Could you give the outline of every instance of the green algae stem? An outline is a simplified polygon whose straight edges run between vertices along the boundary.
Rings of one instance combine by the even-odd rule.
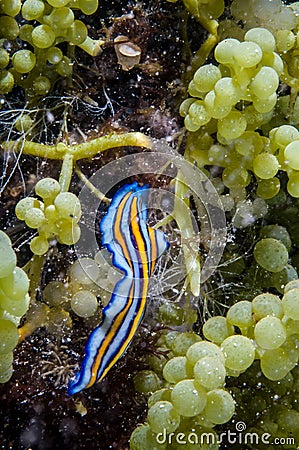
[[[81,159],[91,158],[97,154],[116,147],[135,146],[139,147],[152,148],[152,142],[150,138],[139,132],[128,132],[130,133],[118,134],[110,134],[106,136],[102,136],[81,144],[69,145],[62,143],[58,143],[54,145],[49,145],[26,141],[7,141],[1,144],[2,150],[10,152],[23,152],[21,153],[45,158],[59,160],[63,160],[66,154],[72,156],[74,162]]]

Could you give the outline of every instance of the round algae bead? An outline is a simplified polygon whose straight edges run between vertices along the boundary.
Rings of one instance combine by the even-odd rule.
[[[7,14],[7,15],[13,17],[20,13],[21,7],[21,0],[13,0],[5,1],[5,0],[1,2],[2,13]]]
[[[56,30],[60,30],[61,29],[70,27],[73,24],[74,20],[74,14],[72,10],[68,7],[62,7],[58,8],[54,8],[50,14],[51,15],[47,16],[47,20],[48,24]]]
[[[284,289],[284,293],[286,293],[291,290],[297,288],[299,288],[299,279],[297,279],[299,278],[295,279],[287,283]]]
[[[224,77],[217,81],[214,87],[215,96],[216,103],[222,107],[231,106],[236,103],[240,100],[241,94],[240,90],[236,84],[231,77]]]
[[[214,91],[215,90],[212,90],[205,96],[204,103],[205,108],[208,114],[212,117],[216,119],[222,119],[228,115],[230,113],[231,109],[231,103],[230,103],[226,105],[218,104],[220,103],[216,101],[216,95]]]
[[[243,187],[248,185],[250,181],[250,177],[248,171],[245,169],[241,167],[235,167],[231,166],[233,167],[226,167],[223,172],[222,177],[224,185],[230,188],[236,187],[243,186]]]
[[[207,92],[213,89],[217,81],[221,79],[222,75],[220,69],[216,66],[212,64],[209,64],[202,66],[195,72],[193,80],[198,90],[202,92]]]
[[[61,220],[59,223],[59,231],[58,235],[59,239],[60,242],[66,245],[72,245],[79,241],[81,234],[81,230],[78,224],[68,220]]]
[[[73,24],[68,28],[67,33],[68,40],[73,44],[75,45],[79,45],[83,43],[87,37],[87,33],[88,34],[86,25],[83,22],[79,20],[75,20]]]
[[[298,278],[298,274],[296,269],[291,265],[287,264],[282,271],[276,274],[272,274],[272,275],[269,279],[271,287],[273,287],[277,289],[280,293],[283,293],[285,285],[290,281]]]
[[[98,0],[79,0],[79,7],[84,14],[89,15],[94,14],[96,11],[98,7]]]
[[[71,305],[72,309],[78,316],[86,318],[94,315],[97,310],[98,306],[97,297],[91,292],[87,290],[80,290],[74,294],[71,300]]]
[[[232,334],[234,333],[234,329],[232,325],[228,323],[225,317],[219,316],[215,316],[207,320],[203,326],[203,333],[205,338],[218,344],[222,343],[222,341]]]
[[[211,342],[204,341],[200,341],[195,343],[189,347],[187,351],[186,356],[189,362],[194,365],[199,360],[202,358],[207,357],[213,357],[219,359],[223,364],[225,360],[222,352],[219,347],[215,344]]]
[[[218,121],[218,130],[221,135],[226,139],[235,139],[241,136],[245,132],[247,125],[246,119],[242,113],[238,111],[231,111],[226,117]]]
[[[288,356],[288,353],[282,348],[277,348],[279,349],[269,350],[265,351],[261,358],[261,369],[264,375],[269,379],[273,381],[277,381],[280,380],[286,376],[292,368],[292,364]]]
[[[199,90],[196,86],[196,85],[193,79],[189,82],[188,87],[188,92],[192,97],[196,97],[201,98],[204,96],[204,92],[200,91]]]
[[[279,318],[273,316],[269,316],[261,319],[256,325],[254,331],[254,335],[256,343],[263,349],[270,350],[278,348],[285,342],[286,338],[286,332],[285,328]]]
[[[37,47],[42,49],[51,47],[55,41],[56,37],[54,32],[52,28],[50,26],[43,24],[33,28],[32,34],[32,38],[33,44]]]
[[[196,100],[196,101],[192,103],[189,109],[188,114],[191,121],[195,126],[200,127],[206,124],[210,121],[211,117],[210,116],[207,112],[202,101],[200,100]],[[185,124],[187,129],[188,129],[186,122]],[[191,131],[193,130],[188,130]]]
[[[188,114],[189,109],[193,102],[194,103],[196,100],[193,98],[186,98],[181,104],[179,110],[179,112],[182,117],[186,117]]]
[[[72,219],[76,222],[80,220],[81,214],[81,207],[80,202],[76,195],[72,193],[68,192],[62,192],[64,193],[59,193],[55,199],[54,204],[57,210],[58,214],[61,218],[67,218]]]
[[[284,312],[285,315],[290,318],[294,320],[299,320],[299,288],[293,288],[295,289],[288,290],[284,295],[282,299],[282,304]]]
[[[273,178],[266,180],[261,180],[258,182],[257,193],[258,196],[261,197],[266,200],[275,197],[278,193],[280,189],[280,181],[278,178],[274,177]]]
[[[253,363],[255,355],[255,349],[253,344],[251,340],[245,336],[239,335],[235,335],[227,338],[222,342],[221,349],[223,351],[225,358],[225,367],[232,370],[237,371],[245,371]]]
[[[187,130],[191,132],[196,132],[200,127],[201,126],[196,123],[197,122],[193,122],[192,118],[188,114],[185,118],[184,120],[184,124]]]
[[[283,125],[279,127],[270,131],[270,138],[281,147],[284,147],[296,140],[299,139],[299,131],[294,126],[288,125]]]
[[[38,228],[44,223],[45,219],[44,213],[38,208],[33,207],[26,212],[25,217],[25,222],[29,228]]]
[[[6,94],[12,91],[12,90],[14,86],[14,78],[13,74],[6,70],[2,70],[1,72],[0,70],[0,94]]]
[[[5,383],[10,380],[11,377],[13,373],[13,368],[12,363],[4,372],[0,373],[0,383]]]
[[[15,128],[19,131],[21,132],[25,132],[29,130],[33,125],[33,120],[28,114],[24,114],[18,118],[15,124]]]
[[[4,293],[9,297],[13,299],[19,299],[23,297],[28,292],[29,286],[29,280],[25,272],[20,268],[16,267],[11,274],[4,278],[0,278],[0,286]]]
[[[72,281],[75,281],[80,284],[88,285],[96,281],[100,274],[100,270],[94,259],[86,257],[79,259],[73,263],[69,270],[70,277]]]
[[[281,319],[283,315],[282,303],[279,297],[273,294],[269,293],[264,293],[255,297],[252,302],[252,310],[254,314],[256,320],[259,320],[265,317],[270,316],[279,317],[277,318]]]
[[[16,256],[11,246],[6,243],[7,242],[1,241],[0,242],[0,256],[1,254],[0,261],[0,279],[8,276],[12,273],[16,266]]]
[[[295,340],[298,339],[298,336],[291,336],[290,334],[290,336],[281,347],[284,351],[286,351],[290,362],[290,366],[291,370],[296,366],[297,366],[299,354],[298,349],[298,341]],[[296,321],[298,326],[299,321]]]
[[[182,380],[188,378],[189,373],[187,365],[187,358],[184,356],[176,356],[178,357],[171,358],[165,365],[163,369],[163,376],[167,382],[176,383]]]
[[[258,28],[253,28],[247,31],[244,37],[244,40],[254,42],[259,45],[263,52],[273,52],[275,49],[275,39],[272,33],[268,30],[264,28],[260,27]]]
[[[156,355],[153,354],[148,356],[147,361],[152,370],[153,370],[157,373],[162,373],[163,368],[166,363],[168,359],[166,356],[167,352],[168,349],[164,347],[159,347],[159,352],[160,350],[162,354]],[[163,354],[165,351],[165,355]]]
[[[299,412],[294,409],[284,409],[277,417],[277,423],[279,426],[279,428],[284,430],[292,434],[294,430],[295,430],[299,430]],[[298,431],[297,431],[297,435],[298,435]]]
[[[207,395],[205,389],[192,379],[191,379],[181,381],[175,385],[171,393],[171,401],[177,412],[181,415],[187,417],[193,417],[197,415],[202,412],[206,404],[207,399]]]
[[[41,198],[49,200],[53,199],[59,194],[61,189],[58,181],[52,178],[43,178],[36,183],[35,190],[36,194],[40,196]]]
[[[61,281],[50,281],[46,286],[43,291],[43,301],[49,305],[51,307],[55,306],[59,306],[69,300],[69,291],[67,285],[66,285]]]
[[[278,87],[279,83],[279,78],[276,71],[272,68],[267,66],[263,66],[258,72],[251,83],[250,88],[252,93],[257,97],[262,99],[266,99],[276,91]]]
[[[161,442],[161,444],[157,442],[157,435],[155,435],[149,425],[141,425],[134,429],[131,435],[130,440],[130,450],[143,450],[147,449],[162,450],[166,450],[166,444]]]
[[[195,380],[199,382],[205,389],[210,390],[222,387],[225,381],[226,371],[221,359],[216,357],[211,356],[207,356],[202,358],[197,361],[194,367],[194,374]]]
[[[268,153],[261,153],[254,158],[253,163],[253,170],[256,176],[262,179],[270,179],[274,177],[277,173],[279,169],[279,163],[275,155]]]
[[[240,329],[249,327],[253,324],[252,313],[252,303],[248,301],[240,301],[231,306],[228,311],[226,317],[228,322],[240,328]]]
[[[149,408],[147,419],[150,426],[155,433],[162,433],[166,430],[167,434],[168,433],[174,432],[178,427],[180,423],[180,416],[174,407],[171,402],[165,401],[159,401]]]
[[[290,30],[278,30],[276,34],[276,46],[279,53],[285,53],[287,52],[294,47],[295,43],[295,37],[294,33]]]
[[[30,299],[28,294],[27,294],[21,298],[15,299],[10,299],[12,298],[6,296],[2,299],[1,303],[1,307],[8,312],[8,313],[14,315],[12,316],[20,317],[24,315],[28,309]]]
[[[28,210],[32,209],[33,208],[37,208],[38,204],[38,200],[32,197],[26,197],[22,199],[17,203],[15,210],[16,215],[19,220],[25,220],[25,216]]]
[[[12,322],[8,320],[0,319],[0,354],[8,353],[9,352],[13,350],[16,346],[18,342],[19,337],[17,328]]]
[[[136,376],[134,378],[134,384],[136,391],[141,393],[148,394],[156,391],[159,389],[161,385],[161,381],[158,376],[154,371],[150,370],[141,370],[143,371],[138,372]]]
[[[284,151],[284,153],[285,163],[290,167],[295,170],[299,170],[299,140],[295,140],[287,145]]]
[[[148,400],[148,406],[149,408],[154,405],[157,401],[170,401],[171,399],[171,389],[163,388],[155,391],[151,394]]]
[[[0,355],[0,374],[4,373],[12,364],[13,362],[13,353],[11,350],[10,352],[4,353]]]
[[[286,228],[282,226],[276,224],[274,225],[267,225],[261,228],[260,235],[261,238],[273,238],[281,241],[286,247],[288,251],[290,251],[292,244],[292,242],[289,234]]]
[[[67,77],[71,76],[73,64],[69,57],[64,56],[60,62],[56,64],[55,70],[56,68],[57,73],[63,77]]]
[[[253,208],[253,213],[255,218],[257,219],[262,218],[266,215],[268,210],[268,206],[264,199],[258,198],[256,198],[253,202],[252,204]]]
[[[250,68],[255,66],[261,61],[263,54],[260,46],[254,42],[248,41],[244,41],[239,44],[235,49],[234,56],[235,61],[242,67],[246,68]]]
[[[284,244],[280,241],[276,239],[270,238],[260,240],[255,246],[254,251],[254,257],[257,263],[266,270],[276,273],[281,271],[286,265],[288,261],[288,253],[287,249]]]
[[[48,49],[47,54],[47,59],[49,63],[54,65],[59,63],[62,59],[63,57],[63,53],[59,48],[55,47],[52,47]]]
[[[235,404],[233,399],[231,395],[226,391],[222,389],[216,389],[207,393],[207,403],[205,408],[203,414],[208,420],[215,424],[221,424],[225,423],[229,421],[233,415],[235,411]]]
[[[48,240],[41,236],[37,236],[32,239],[30,244],[30,248],[33,253],[37,255],[41,255],[45,254],[48,250],[49,249],[49,245]]]
[[[183,333],[179,333],[174,340],[171,347],[172,352],[177,356],[182,356],[186,355],[186,353],[189,347],[196,342],[201,341],[201,340],[200,336],[195,333],[191,332],[187,332]]]
[[[32,37],[33,25],[25,24],[20,27],[19,37],[24,41],[29,42],[31,45],[32,43]]]
[[[9,63],[10,58],[9,57],[9,53],[5,49],[0,47],[0,69],[6,68]]]
[[[272,111],[275,106],[277,101],[277,96],[275,91],[273,94],[272,94],[268,97],[264,99],[258,98],[259,97],[254,98],[253,103],[254,108],[259,112],[262,113],[267,113],[271,111]]]
[[[289,180],[287,184],[287,189],[290,195],[296,198],[299,198],[299,172],[294,172],[289,176]]]
[[[31,71],[34,67],[36,63],[36,58],[34,54],[29,50],[20,50],[16,52],[15,52],[13,56],[12,57],[12,63],[16,71],[20,73],[27,73]]]
[[[12,246],[11,241],[9,237],[4,231],[0,230],[0,245],[1,243],[10,247]]]
[[[234,64],[234,56],[237,52],[238,47],[240,46],[240,42],[236,39],[230,38],[229,39],[225,39],[219,43],[218,44],[215,49],[215,58],[219,63],[226,64]]]
[[[43,14],[45,6],[44,2],[40,0],[27,0],[23,3],[22,10],[22,15],[24,19],[29,20],[34,20],[41,16]]]
[[[180,325],[183,323],[184,319],[184,313],[183,309],[179,306],[173,303],[168,303],[164,302],[159,308],[159,317],[162,323],[166,325],[167,324],[175,326],[176,325]]]
[[[19,34],[19,27],[17,22],[14,18],[7,16],[4,15],[0,17],[0,38],[9,39],[9,40],[13,40],[17,38]]]
[[[164,337],[165,341],[165,345],[170,349],[172,348],[172,345],[175,339],[180,333],[177,331],[169,331]]]

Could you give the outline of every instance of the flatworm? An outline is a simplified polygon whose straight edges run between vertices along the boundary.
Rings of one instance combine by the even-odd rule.
[[[112,261],[114,266],[122,270],[125,274],[116,284],[110,300],[103,310],[102,323],[92,331],[86,344],[84,357],[80,370],[69,383],[68,394],[72,395],[92,386],[96,381],[101,381],[111,368],[125,352],[137,330],[143,318],[146,306],[146,299],[150,278],[153,272],[157,258],[167,249],[168,245],[164,233],[148,226],[147,198],[148,186],[141,187],[136,182],[123,186],[115,195],[109,207],[106,216],[101,220],[100,227],[102,234],[102,245],[112,253]]]

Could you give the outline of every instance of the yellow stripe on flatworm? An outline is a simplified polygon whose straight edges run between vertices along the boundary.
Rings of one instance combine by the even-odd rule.
[[[102,380],[111,368],[125,351],[129,343],[132,339],[135,334],[143,314],[146,302],[146,298],[148,287],[149,282],[148,271],[148,261],[144,243],[143,236],[141,235],[137,220],[138,220],[137,201],[136,196],[132,202],[132,230],[136,240],[138,246],[138,250],[143,257],[142,260],[142,267],[146,266],[143,276],[143,289],[141,297],[141,304],[138,313],[135,315],[132,326],[128,335],[126,339],[111,362],[105,369],[102,375],[98,381]],[[130,292],[130,299],[127,305],[131,306],[133,300]],[[125,312],[128,308],[126,305]],[[133,274],[134,276],[137,274]]]
[[[90,380],[87,386],[88,387],[92,386],[97,380],[98,369],[101,365],[102,359],[105,354],[106,350],[110,344],[122,323],[124,318],[126,315],[132,304],[133,299],[134,283],[131,288],[130,293],[128,297],[128,301],[125,308],[121,311],[115,320],[112,327],[107,335],[106,335],[102,345],[98,350],[98,352],[92,367]],[[99,381],[100,381],[115,363],[119,358],[120,350],[113,360],[103,373]]]
[[[151,265],[150,274],[151,276],[154,270],[157,257],[157,244],[155,235],[156,231],[153,228],[149,227],[148,228],[149,236],[151,244]]]
[[[135,316],[133,322],[130,332],[126,339],[110,363],[106,368],[98,381],[102,379],[123,353],[136,332],[139,323],[142,317],[145,305],[146,297],[148,286],[148,280],[149,276],[148,269],[148,261],[144,239],[140,231],[138,224],[137,198],[135,197],[132,201],[130,220],[132,224],[132,231],[136,241],[140,255],[143,269],[143,287],[141,295],[141,306],[138,312]],[[97,373],[106,350],[114,338],[133,302],[133,294],[134,284],[133,284],[129,295],[127,305],[120,313],[115,320],[101,347],[100,348],[92,367],[91,376],[88,386],[89,387],[97,381]],[[123,210],[127,200],[131,193],[129,192],[124,198],[121,203],[118,210],[114,229],[116,238],[120,244],[127,260],[132,268],[132,263],[129,257],[129,253],[124,239],[121,233],[120,224]],[[133,271],[133,280],[136,275]]]
[[[122,235],[121,228],[122,215],[126,202],[132,193],[131,191],[126,194],[126,195],[121,202],[118,209],[115,219],[115,223],[113,229],[114,236],[120,245],[123,251],[126,260],[132,270],[133,270],[132,263],[129,252],[125,240]]]
[[[147,291],[149,274],[149,266],[148,255],[146,251],[146,247],[144,243],[144,238],[141,232],[141,229],[138,224],[138,218],[137,199],[138,198],[134,197],[132,203],[132,229],[138,249],[141,260],[142,267],[143,271],[143,275],[142,280],[147,281],[147,283],[143,283],[143,291],[141,296],[142,298],[147,295]],[[136,274],[133,275],[136,276]]]

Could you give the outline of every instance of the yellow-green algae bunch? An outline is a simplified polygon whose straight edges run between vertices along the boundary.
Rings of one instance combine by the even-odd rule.
[[[214,54],[220,65],[207,64],[200,67],[195,73],[188,90],[192,97],[185,100],[181,105],[180,112],[185,118],[185,127],[192,132],[199,131],[197,135],[190,136],[189,157],[197,162],[200,166],[213,165],[225,167],[221,178],[227,188],[246,187],[252,181],[251,174],[254,174],[259,184],[258,195],[267,199],[275,196],[280,188],[280,181],[276,176],[280,170],[286,171],[289,179],[287,190],[294,197],[299,197],[299,163],[298,140],[299,134],[297,128],[291,125],[281,125],[270,130],[269,136],[260,135],[256,130],[271,121],[277,101],[277,91],[284,65],[283,61],[275,51],[275,39],[271,32],[263,28],[255,28],[248,31],[243,42],[233,39],[225,39],[216,46]],[[217,133],[217,143],[201,151],[197,148],[196,143],[201,134],[206,130]]]
[[[8,381],[12,375],[13,369],[12,365],[13,359],[13,351],[19,340],[18,327],[21,317],[25,314],[28,308],[30,299],[28,294],[29,284],[29,280],[26,274],[21,268],[17,267],[16,256],[9,238],[4,232],[0,230],[0,383],[4,383]]]
[[[141,371],[135,378],[135,385],[138,391],[149,394],[147,424],[137,427],[130,438],[131,450],[140,450],[144,448],[157,448],[162,449],[179,448],[181,437],[186,441],[187,448],[220,448],[215,427],[230,421],[236,411],[236,405],[241,406],[245,399],[245,393],[231,387],[232,383],[228,381],[246,374],[253,373],[257,384],[263,373],[266,386],[269,379],[275,392],[275,385],[285,394],[283,384],[288,383],[289,395],[274,408],[268,403],[267,394],[261,391],[259,399],[261,410],[257,409],[260,413],[267,411],[266,426],[262,424],[257,431],[260,435],[271,426],[276,430],[274,434],[299,440],[299,419],[297,386],[298,382],[298,371],[293,371],[298,362],[299,352],[298,342],[299,320],[299,281],[297,279],[285,285],[283,298],[268,292],[257,295],[252,301],[239,301],[230,307],[225,317],[216,315],[207,320],[202,328],[203,339],[195,333],[180,333],[176,331],[164,333],[158,342],[160,355],[149,357],[150,370]],[[249,411],[246,420],[252,421]],[[207,433],[212,437],[208,442]],[[251,404],[250,409],[256,409]],[[193,437],[188,441],[188,435]],[[275,418],[279,412],[279,419]]]
[[[28,227],[38,230],[39,235],[34,237],[30,243],[30,248],[33,253],[37,255],[43,255],[49,250],[49,240],[57,238],[60,243],[71,245],[77,242],[80,237],[80,228],[78,224],[81,216],[81,205],[76,195],[70,192],[61,192],[61,187],[58,181],[52,178],[45,178],[38,181],[35,187],[35,191],[43,201],[31,197],[27,197],[19,201],[15,210],[17,218],[24,221]]]
[[[80,11],[84,14],[89,15],[93,14],[98,8],[98,0],[50,0],[46,1],[40,0],[2,0],[0,4],[0,94],[10,93],[15,85],[23,87],[27,97],[45,96],[59,77],[71,77],[73,62],[72,54],[74,46],[80,47],[90,55],[94,56],[100,52],[102,41],[89,38],[87,28],[83,21],[75,18],[76,11]],[[65,41],[68,45],[68,49],[65,55],[59,45]]]

